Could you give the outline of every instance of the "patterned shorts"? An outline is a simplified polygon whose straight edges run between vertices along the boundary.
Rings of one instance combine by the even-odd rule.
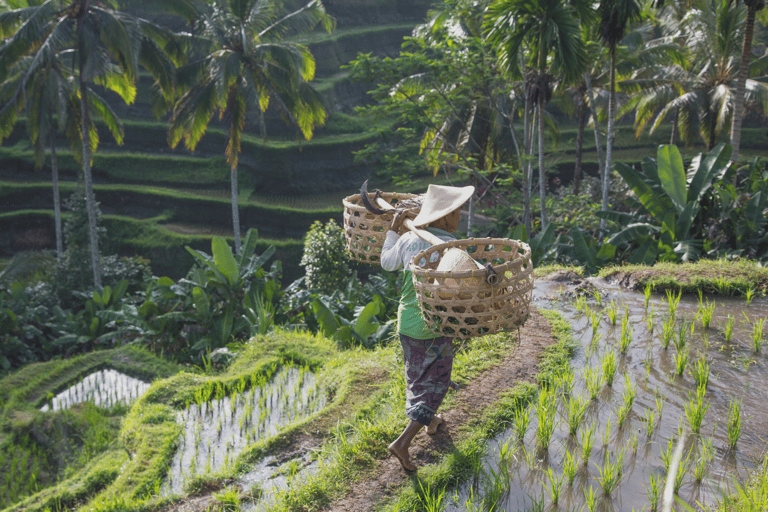
[[[423,425],[428,426],[444,398],[450,385],[453,360],[453,347],[452,338],[446,337],[424,340],[419,340],[400,334],[400,339],[403,350],[406,380],[407,384],[406,397],[406,417]]]

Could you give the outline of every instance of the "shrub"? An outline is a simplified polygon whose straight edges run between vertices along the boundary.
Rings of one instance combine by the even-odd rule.
[[[343,229],[331,219],[324,225],[319,221],[315,221],[307,234],[304,246],[304,253],[301,260],[300,265],[305,267],[306,285],[310,290],[317,290],[328,295],[343,286],[352,273],[347,256]]]

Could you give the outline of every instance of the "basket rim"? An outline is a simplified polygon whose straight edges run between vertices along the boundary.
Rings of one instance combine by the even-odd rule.
[[[500,264],[489,267],[497,272],[505,272],[521,266],[525,260],[531,261],[531,252],[529,244],[518,240],[502,238],[469,238],[465,239],[455,240],[431,246],[413,257],[412,262],[412,272],[415,276],[433,278],[472,278],[485,277],[488,272],[487,268],[462,271],[439,271],[418,265],[418,262],[423,259],[429,261],[428,256],[437,251],[453,247],[457,247],[482,244],[485,245],[497,245],[502,243],[505,245],[516,245],[527,250],[527,254],[523,255],[518,254],[518,257],[513,260]]]
[[[381,197],[385,199],[409,199],[420,196],[421,194],[406,193],[390,192],[382,192]],[[358,200],[362,197],[360,193],[356,193],[358,194],[353,194],[346,197],[342,200],[343,205],[348,208],[353,209],[362,209],[366,211],[364,206],[357,204],[351,202],[356,199]]]

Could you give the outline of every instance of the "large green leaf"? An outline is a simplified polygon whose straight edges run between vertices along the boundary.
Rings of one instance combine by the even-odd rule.
[[[696,167],[688,187],[687,201],[700,201],[702,197],[711,186],[714,181],[720,178],[727,171],[732,153],[732,146],[721,143],[716,146],[705,156],[700,155],[695,158],[691,165]]]
[[[679,213],[683,211],[687,202],[687,191],[686,174],[681,155],[678,149],[675,145],[662,145],[658,147],[657,156],[657,170],[661,184],[664,190],[669,197]]]
[[[595,216],[599,218],[608,220],[616,223],[621,226],[625,226],[629,224],[638,222],[638,217],[632,214],[608,210],[606,211],[601,211],[595,212]]]
[[[699,202],[690,201],[686,204],[685,208],[678,217],[676,225],[676,239],[687,239],[694,220],[700,210],[701,206]]]
[[[618,246],[624,243],[630,243],[636,241],[641,238],[660,232],[660,227],[647,223],[636,223],[628,226],[605,241],[615,246]]]
[[[316,298],[312,304],[312,310],[325,337],[332,338],[336,332],[340,327],[340,325],[332,311],[321,300]]]
[[[353,328],[356,333],[363,339],[366,339],[374,334],[379,327],[380,324],[376,318],[376,315],[380,313],[382,308],[381,299],[377,296],[374,300],[366,305],[356,318]]]
[[[596,269],[596,256],[597,252],[594,247],[589,246],[580,229],[576,228],[571,231],[571,236],[574,246],[574,254],[579,263],[584,265],[590,272]]]
[[[648,238],[641,246],[634,250],[628,260],[632,264],[637,264],[650,265],[654,263],[656,259],[658,251],[658,241],[652,238]]]
[[[233,253],[226,241],[221,237],[214,237],[212,241],[212,249],[215,266],[227,280],[230,286],[234,286],[237,282],[239,278],[239,269]]]
[[[668,206],[664,200],[642,177],[635,169],[621,162],[617,162],[615,166],[616,171],[620,174],[627,184],[632,188],[641,204],[652,216],[660,221],[668,209]]]

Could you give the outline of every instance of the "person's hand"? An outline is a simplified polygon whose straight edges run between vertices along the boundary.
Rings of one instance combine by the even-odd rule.
[[[390,225],[390,230],[395,231],[398,235],[402,235],[405,230],[404,223],[406,219],[406,213],[401,211],[395,211],[392,221]]]

